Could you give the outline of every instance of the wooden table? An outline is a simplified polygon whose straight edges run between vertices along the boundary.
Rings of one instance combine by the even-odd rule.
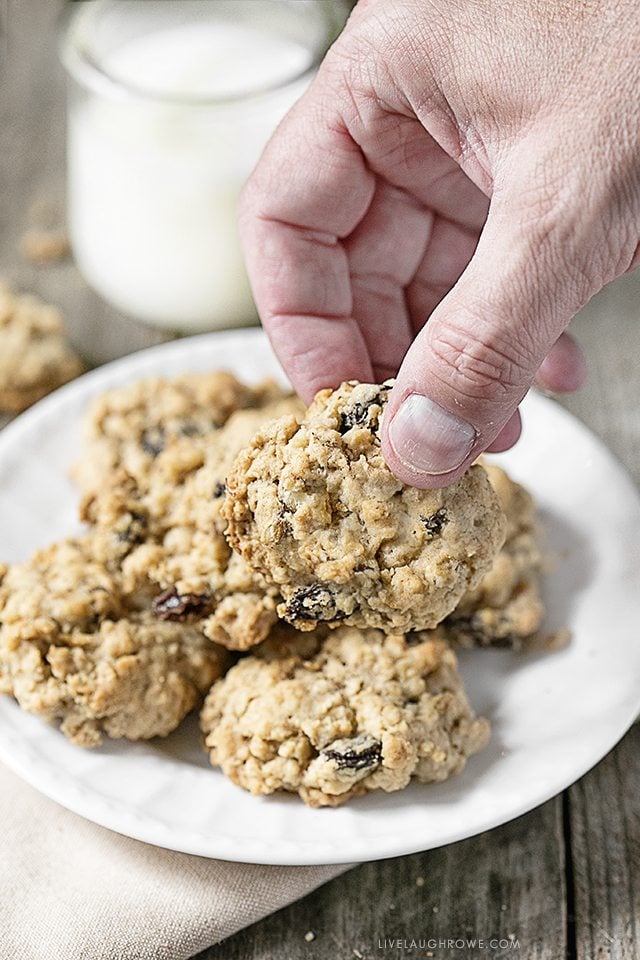
[[[518,956],[529,960],[563,958],[632,960],[640,956],[640,727],[636,726],[610,755],[574,786],[534,811],[498,829],[439,850],[360,866],[300,901],[200,955],[199,960],[271,960],[276,957],[305,960],[429,956],[427,949],[379,946],[385,938],[455,940],[461,937],[517,938],[520,949],[488,949],[435,946],[433,957]],[[56,56],[56,23],[61,0],[5,0],[0,7],[0,274],[64,308],[77,347],[91,363],[99,363],[163,340],[163,336],[116,314],[87,289],[71,262],[36,268],[22,259],[16,250],[33,201],[52,201],[63,207],[64,99],[63,80]],[[590,380],[582,392],[562,402],[602,438],[640,483],[640,383],[636,361],[640,354],[640,278],[634,275],[609,287],[584,310],[572,327],[589,356]],[[309,942],[304,937],[308,930],[316,936]]]

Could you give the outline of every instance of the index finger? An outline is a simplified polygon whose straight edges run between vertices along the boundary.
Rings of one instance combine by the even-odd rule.
[[[353,308],[349,264],[342,240],[352,232],[368,210],[375,188],[375,178],[367,167],[361,152],[317,81],[280,124],[245,187],[240,204],[239,223],[249,277],[258,310],[275,351],[298,393],[308,402],[322,387],[335,386],[347,379],[373,380],[372,366],[362,333],[352,314]]]

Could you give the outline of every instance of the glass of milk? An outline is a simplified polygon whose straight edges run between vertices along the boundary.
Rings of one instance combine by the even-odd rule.
[[[254,323],[255,313],[238,240],[235,209],[240,189],[277,124],[306,88],[326,50],[343,24],[349,4],[341,0],[95,0],[73,5],[61,52],[69,79],[68,136],[68,211],[70,236],[77,265],[93,288],[122,312],[149,324],[185,333]]]

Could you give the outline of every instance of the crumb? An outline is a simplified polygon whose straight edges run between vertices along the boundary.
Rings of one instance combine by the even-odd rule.
[[[562,649],[570,643],[572,634],[570,628],[566,627],[549,634],[544,638],[541,645],[543,649],[550,650],[550,651],[555,650]]]
[[[20,240],[20,253],[26,259],[35,264],[44,264],[58,262],[65,259],[69,255],[70,249],[68,237],[64,231],[60,229],[39,228],[33,227],[24,232]]]
[[[363,960],[363,955],[360,951],[355,948],[353,950],[353,954],[357,959],[358,960]]]
[[[315,940],[315,933],[310,930],[305,933],[304,938],[306,942],[311,942]]]
[[[432,908],[432,912],[434,913],[438,913],[439,911],[439,907],[437,906],[433,906]]]
[[[415,883],[417,887],[423,887],[425,884],[425,880],[423,876],[419,876],[415,878]]]

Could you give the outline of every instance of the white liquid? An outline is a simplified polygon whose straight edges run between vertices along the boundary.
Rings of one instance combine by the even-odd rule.
[[[81,271],[98,292],[124,312],[158,326],[187,332],[249,323],[255,315],[238,240],[235,211],[239,191],[275,126],[308,84],[308,77],[260,97],[208,106],[196,102],[204,97],[238,97],[253,91],[266,90],[304,72],[312,60],[308,49],[287,39],[231,23],[201,23],[161,30],[126,42],[104,62],[105,71],[142,95],[116,98],[90,93],[72,105],[69,118],[69,223],[74,253]],[[195,104],[170,101],[169,97],[195,97]]]

